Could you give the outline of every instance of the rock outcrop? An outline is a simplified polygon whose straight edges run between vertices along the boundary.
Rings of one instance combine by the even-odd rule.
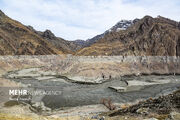
[[[42,35],[42,37],[49,39],[55,39],[55,35],[49,30],[45,30]]]
[[[140,104],[133,105],[127,108],[118,110],[119,111],[114,112],[110,114],[109,115],[109,116],[124,115],[129,113],[132,114],[142,114],[147,115],[151,113],[154,113],[162,115],[163,114],[169,114],[174,111],[179,111],[180,109],[179,110],[180,103],[179,98],[180,100],[180,90],[178,90],[176,91],[171,94],[165,96],[161,96],[155,99],[153,99],[151,98],[145,101],[142,101],[138,103]],[[171,116],[173,116],[172,114]]]

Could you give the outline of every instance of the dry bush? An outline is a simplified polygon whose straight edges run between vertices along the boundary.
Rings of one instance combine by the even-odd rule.
[[[111,99],[112,98],[105,99],[107,98],[102,98],[100,101],[100,103],[104,105],[110,110],[115,110],[116,108],[115,104],[114,106]]]

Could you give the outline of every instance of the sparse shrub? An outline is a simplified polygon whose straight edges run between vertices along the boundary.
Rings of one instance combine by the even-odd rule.
[[[6,107],[10,107],[21,104],[17,101],[6,101],[8,102],[4,103],[4,106]]]
[[[100,103],[104,105],[110,110],[115,110],[116,108],[115,104],[114,106],[111,99],[112,98],[105,99],[107,98],[102,98],[100,101]]]

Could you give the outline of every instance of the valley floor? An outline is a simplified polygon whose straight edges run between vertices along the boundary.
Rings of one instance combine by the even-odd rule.
[[[155,60],[154,66],[147,67],[144,62],[137,62],[142,58],[126,58],[126,59],[119,57],[105,57],[97,58],[85,57],[75,58],[77,57],[64,58],[60,56],[36,56],[34,57],[16,57],[12,59],[11,57],[0,57],[0,99],[0,120],[104,120],[142,120],[150,118],[163,120],[167,118],[171,118],[179,120],[179,103],[177,102],[176,106],[168,104],[171,108],[169,112],[161,114],[157,112],[154,113],[150,110],[155,106],[150,106],[153,105],[160,107],[156,110],[167,108],[166,103],[164,100],[154,103],[154,100],[161,96],[167,96],[180,88],[180,76],[175,74],[175,73],[179,74],[179,70],[177,66],[179,66],[179,59],[173,57],[164,67],[161,63],[161,59],[158,63],[159,58],[151,58],[150,61]],[[10,88],[22,88],[41,89],[54,88],[51,90],[63,90],[63,94],[59,96],[44,96],[32,97],[35,103],[27,104],[21,104],[21,102],[15,102],[9,101],[8,90]],[[117,110],[111,111],[99,101],[103,98],[107,98],[112,97],[112,104],[116,106]],[[36,110],[40,107],[44,110],[41,112],[35,111],[31,109],[35,107]],[[178,90],[177,98],[172,99],[168,97],[167,100],[179,100],[178,96],[180,96]],[[34,106],[38,104],[43,101],[44,105],[42,106]],[[149,74],[141,75],[142,70]],[[151,101],[147,103],[148,98],[151,98]],[[159,74],[150,75],[154,72]],[[105,76],[105,78],[102,77],[102,72]],[[139,101],[142,101],[140,106]],[[174,64],[176,67],[173,69]],[[149,59],[145,58],[145,61]],[[174,75],[171,74],[174,72]]]

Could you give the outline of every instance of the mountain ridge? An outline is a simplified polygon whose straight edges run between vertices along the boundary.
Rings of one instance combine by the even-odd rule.
[[[154,18],[150,16],[146,16],[141,19],[127,20],[122,20],[120,21],[108,30],[103,33],[85,41],[81,40],[72,41],[64,40],[63,38],[57,37],[49,30],[43,31],[45,32],[37,31],[31,26],[26,26],[19,22],[8,17],[0,9],[0,55],[37,55],[60,54],[67,54],[87,56],[108,55],[121,55],[125,56],[129,55],[140,56],[180,56],[180,22],[175,21],[161,16]]]
[[[180,56],[180,44],[179,46],[180,39],[180,35],[179,22],[178,22],[159,16],[157,18],[153,18],[150,16],[145,16],[145,17],[141,19],[133,25],[128,28],[128,29],[124,31],[114,32],[109,33],[99,40],[94,44],[88,47],[82,49],[78,51],[76,55],[124,55],[147,56]]]

